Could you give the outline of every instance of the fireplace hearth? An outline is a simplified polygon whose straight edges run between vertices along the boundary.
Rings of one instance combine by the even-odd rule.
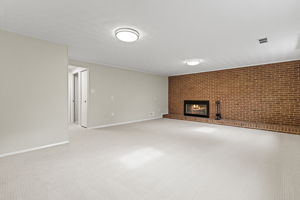
[[[201,117],[209,118],[209,101],[191,100],[185,100],[184,103],[184,115],[188,116],[192,116]]]

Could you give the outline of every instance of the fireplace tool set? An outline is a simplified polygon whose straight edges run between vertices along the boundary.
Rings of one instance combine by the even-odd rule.
[[[218,101],[216,101],[216,111],[217,109],[216,116],[216,120],[221,120],[222,116],[221,118],[221,109],[220,105],[221,107],[221,103],[218,99]]]

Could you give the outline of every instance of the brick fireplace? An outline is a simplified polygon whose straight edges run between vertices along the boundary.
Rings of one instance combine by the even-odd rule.
[[[300,134],[300,61],[291,61],[264,65],[223,70],[184,75],[174,76],[169,77],[169,114],[163,117],[196,121],[204,121],[210,123],[226,124],[236,126],[269,130]],[[208,119],[196,117],[192,115],[186,115],[185,110],[185,100],[205,100],[209,101],[209,105]],[[215,121],[216,115],[216,101],[220,101],[222,120]],[[273,127],[271,128],[262,128],[264,127]]]

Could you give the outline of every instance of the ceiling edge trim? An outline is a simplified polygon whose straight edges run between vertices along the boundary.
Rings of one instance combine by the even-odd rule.
[[[78,58],[74,57],[69,57],[69,63],[76,62],[76,61],[81,62],[88,64],[95,65],[100,65],[102,66],[114,68],[124,70],[133,71],[148,74],[160,76],[164,76],[167,77],[170,75],[166,74],[156,73],[144,70],[141,70],[137,69],[134,67],[130,68],[132,67],[121,66],[110,64],[102,63],[94,61],[83,59]]]
[[[295,58],[297,59],[291,59],[276,61],[261,63],[252,64],[246,65],[241,65],[228,68],[221,68],[212,70],[208,70],[196,72],[182,73],[168,75],[169,77],[171,76],[175,76],[186,75],[200,73],[216,71],[226,70],[228,69],[232,69],[248,67],[253,67],[263,65],[273,64],[286,62],[299,61],[300,61],[300,58]]]

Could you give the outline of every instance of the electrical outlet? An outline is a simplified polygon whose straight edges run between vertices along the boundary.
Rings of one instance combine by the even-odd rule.
[[[155,111],[154,113],[153,111],[149,113],[149,116],[154,116],[155,115]]]
[[[115,114],[113,111],[111,114],[112,117],[116,115]]]

